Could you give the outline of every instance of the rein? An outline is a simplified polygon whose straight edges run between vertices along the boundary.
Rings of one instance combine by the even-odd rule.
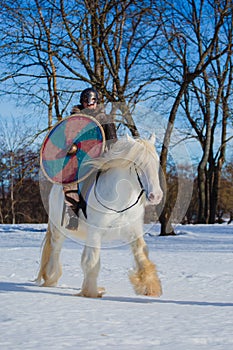
[[[96,192],[96,188],[98,180],[101,174],[101,170],[99,170],[96,176],[96,179],[94,187],[94,191],[95,197],[98,203],[102,205],[103,207],[107,209],[115,212],[116,213],[122,213],[128,210],[136,205],[139,201],[142,195],[145,191],[145,189],[143,187],[141,180],[137,171],[136,167],[135,166],[135,171],[137,175],[137,178],[141,188],[141,190],[136,200],[133,204],[129,206],[124,209],[120,210],[117,210],[113,208],[111,208],[105,205],[99,200]]]

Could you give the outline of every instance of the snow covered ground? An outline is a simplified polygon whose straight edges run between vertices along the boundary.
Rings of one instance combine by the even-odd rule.
[[[98,284],[105,287],[107,292],[102,299],[94,299],[80,298],[73,295],[78,292],[82,282],[82,274],[80,263],[82,245],[67,239],[61,256],[63,264],[63,275],[57,288],[44,288],[36,286],[32,281],[38,272],[40,255],[40,246],[45,233],[46,225],[0,225],[0,350],[36,349],[40,350],[67,349],[88,350],[109,349],[129,350],[133,349],[142,350],[194,350],[233,349],[233,225],[177,226],[176,230],[179,234],[175,237],[157,237],[159,230],[157,226],[150,227],[150,235],[146,235],[151,259],[156,263],[163,288],[163,296],[157,299],[135,295],[128,279],[128,271],[133,265],[133,259],[128,246],[103,249],[101,253],[101,271]]]

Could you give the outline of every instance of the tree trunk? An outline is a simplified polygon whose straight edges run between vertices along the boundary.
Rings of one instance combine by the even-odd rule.
[[[227,224],[231,224],[231,223],[233,220],[233,211],[231,212],[230,213],[230,217],[227,223]]]
[[[15,213],[15,209],[14,192],[14,154],[15,153],[11,152],[10,158],[11,180],[11,189],[10,193],[11,199],[11,206],[12,224],[15,224],[16,222]]]
[[[121,102],[119,105],[119,107],[124,118],[126,122],[126,125],[129,129],[133,137],[138,137],[140,136],[136,126],[134,122],[133,118],[128,106],[127,106],[126,102]]]
[[[184,93],[188,85],[188,81],[186,80],[181,86],[178,94],[175,100],[171,110],[168,123],[163,142],[163,144],[160,158],[161,166],[164,176],[165,179],[166,177],[167,159],[168,153],[168,149],[170,142],[171,136],[173,129],[175,121],[177,111]],[[171,216],[171,210],[165,202],[165,205],[159,219],[161,226],[160,236],[161,235],[174,235],[175,233],[169,220]]]
[[[222,132],[221,139],[220,154],[218,158],[217,164],[214,168],[213,183],[211,194],[210,218],[209,223],[214,223],[215,221],[217,207],[220,188],[221,176],[222,172],[222,168],[225,161],[226,146],[227,132],[227,122],[229,115],[229,110],[227,100],[222,94],[223,115],[222,118]],[[230,89],[231,84],[229,84],[228,88]],[[227,96],[228,98],[230,94],[228,92]],[[231,68],[231,73],[232,71],[232,66]]]
[[[161,214],[159,219],[160,221],[161,227],[160,232],[160,236],[176,235],[175,234],[175,232],[169,219],[170,215],[170,210],[165,206]]]
[[[203,170],[203,167],[199,166],[198,169],[198,195],[199,199],[198,216],[198,220],[197,218],[198,223],[207,223],[205,215],[205,211],[206,195],[206,189],[205,184],[206,186],[205,171],[205,167]]]

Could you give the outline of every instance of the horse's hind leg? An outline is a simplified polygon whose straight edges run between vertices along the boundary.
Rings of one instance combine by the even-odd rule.
[[[160,281],[157,274],[156,267],[148,258],[148,252],[146,244],[143,238],[144,237],[140,237],[131,243],[132,252],[133,252],[136,264],[136,268],[129,276],[131,282],[135,290],[136,294],[152,296],[158,297],[162,294],[162,290]]]
[[[58,281],[62,274],[62,268],[59,259],[61,250],[65,237],[53,226],[48,224],[48,228],[44,240],[39,272],[36,280],[37,284],[44,286],[50,286],[48,287],[56,286]],[[41,285],[41,280],[45,281]]]

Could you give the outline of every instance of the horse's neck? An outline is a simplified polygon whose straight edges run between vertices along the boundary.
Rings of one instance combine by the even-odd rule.
[[[110,203],[116,203],[119,205],[127,203],[134,201],[140,191],[140,185],[138,181],[134,166],[128,168],[114,168],[110,169],[103,173],[101,175],[98,180],[97,187],[97,193],[101,196],[102,200],[106,201]]]

